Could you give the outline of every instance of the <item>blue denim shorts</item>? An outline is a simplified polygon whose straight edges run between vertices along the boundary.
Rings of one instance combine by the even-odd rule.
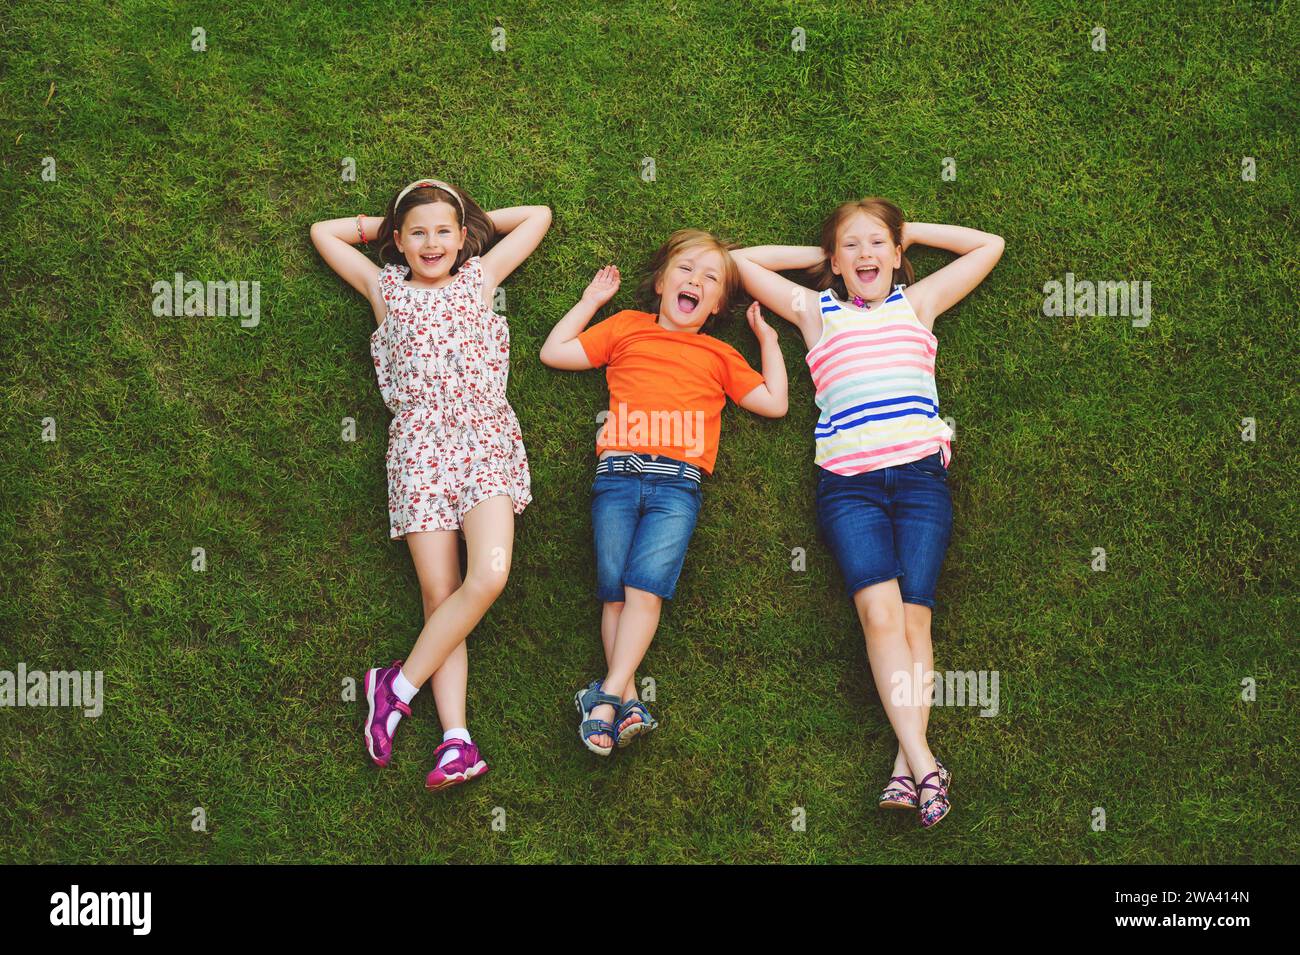
[[[947,471],[938,452],[919,460],[846,477],[819,467],[816,501],[818,528],[838,562],[849,598],[864,587],[898,577],[903,602],[935,607],[935,589],[951,535],[952,507],[947,481]]]
[[[625,472],[597,475],[592,488],[592,515],[596,563],[596,596],[603,602],[622,602],[625,598],[625,585],[668,599],[672,599],[703,498],[700,482],[684,475],[687,465],[660,456],[660,463],[682,464],[678,474]]]

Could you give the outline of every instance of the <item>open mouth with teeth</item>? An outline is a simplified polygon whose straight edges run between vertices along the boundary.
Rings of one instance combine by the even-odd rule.
[[[677,301],[678,310],[684,314],[690,314],[694,312],[698,306],[699,302],[699,295],[693,292],[687,291],[678,292]]]
[[[435,266],[443,260],[445,254],[421,254],[420,257],[421,261],[427,266]]]
[[[875,280],[879,274],[879,268],[874,266],[869,266],[860,268],[855,271],[859,279],[865,284],[869,284]]]

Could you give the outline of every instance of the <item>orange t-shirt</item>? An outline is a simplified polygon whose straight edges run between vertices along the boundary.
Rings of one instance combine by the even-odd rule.
[[[711,474],[717,455],[722,410],[728,396],[737,403],[765,380],[732,346],[706,334],[668,331],[659,325],[654,314],[624,309],[577,336],[594,368],[608,365],[606,373],[611,405],[597,441],[596,454],[609,450],[663,455],[697,465],[704,473]]]

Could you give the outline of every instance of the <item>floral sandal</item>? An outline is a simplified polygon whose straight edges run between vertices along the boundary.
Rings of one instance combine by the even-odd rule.
[[[593,742],[594,737],[602,735],[609,736],[617,745],[618,733],[615,722],[595,719],[591,718],[591,712],[595,707],[605,704],[613,705],[617,715],[622,703],[621,697],[605,693],[596,687],[589,687],[576,693],[574,699],[575,705],[582,718],[578,731],[579,738],[588,749],[600,756],[608,756],[613,752],[614,746],[602,747]]]
[[[878,802],[879,808],[892,808],[913,810],[918,808],[919,802],[918,795],[915,789],[915,782],[911,776],[893,776],[880,796]]]
[[[639,717],[640,721],[629,725],[619,731],[617,742],[618,748],[623,748],[639,736],[655,730],[659,725],[640,700],[636,699],[623,703],[617,711],[616,720],[620,726],[630,716],[634,714]]]
[[[935,760],[939,775],[939,783],[946,792],[951,788],[952,774],[936,756]]]
[[[919,788],[919,793],[927,789],[936,790],[936,794],[924,802],[919,807],[919,814],[921,825],[925,828],[931,828],[943,819],[949,813],[951,806],[947,797],[947,790],[941,783],[937,785],[928,781],[933,778],[938,779],[940,774],[936,771],[929,774],[923,779]]]

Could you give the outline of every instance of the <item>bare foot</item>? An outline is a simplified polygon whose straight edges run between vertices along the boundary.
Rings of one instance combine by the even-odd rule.
[[[619,724],[618,728],[620,733],[624,732],[627,728],[643,721],[639,713],[632,712]],[[636,700],[635,696],[629,699],[625,699],[624,703],[632,702]]]
[[[601,704],[590,710],[590,719],[606,722],[612,722],[616,714],[614,707],[610,704]],[[602,733],[590,737],[589,741],[594,745],[601,748],[608,748],[614,745],[613,741],[609,735]]]

